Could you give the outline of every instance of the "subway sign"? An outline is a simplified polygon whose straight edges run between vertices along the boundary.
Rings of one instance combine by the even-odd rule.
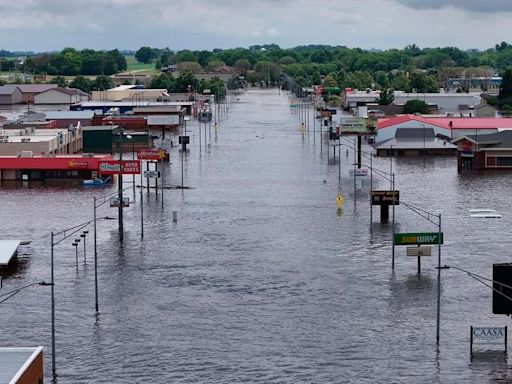
[[[439,244],[439,233],[435,232],[436,233],[398,233],[394,235],[394,245],[435,245]],[[443,244],[443,233],[441,233],[440,244]]]
[[[100,161],[98,164],[98,173],[103,174],[140,174],[141,167],[140,164],[140,160],[128,160],[124,161],[114,160],[107,161]]]

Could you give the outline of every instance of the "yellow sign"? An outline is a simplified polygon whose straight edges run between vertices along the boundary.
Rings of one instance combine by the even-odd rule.
[[[336,200],[336,202],[337,208],[341,208],[341,207],[343,203],[343,198],[341,194],[338,194]]]

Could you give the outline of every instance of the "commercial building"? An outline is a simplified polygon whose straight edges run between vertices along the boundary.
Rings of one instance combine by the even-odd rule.
[[[393,104],[398,105],[404,105],[411,100],[420,100],[426,103],[439,114],[451,114],[459,116],[461,114],[469,114],[474,107],[480,104],[481,100],[480,93],[450,93],[446,92],[434,93],[408,93],[401,91],[395,91]],[[371,104],[375,105],[380,96],[380,91],[357,91],[345,90],[341,95],[341,105],[346,111],[364,105],[368,105],[371,110]]]
[[[79,89],[71,88],[56,87],[39,93],[35,95],[33,100],[35,104],[72,104],[80,102],[89,100],[89,95]]]
[[[378,133],[375,138],[374,146],[380,155],[386,155],[391,153],[391,148],[396,155],[401,151],[411,154],[419,151],[428,150],[428,146],[432,145],[432,153],[456,151],[456,148],[450,145],[451,142],[467,135],[484,135],[506,130],[512,130],[512,119],[506,118],[481,118],[427,117],[412,115],[404,115],[395,117],[378,119]],[[408,146],[399,149],[400,142]]]
[[[0,348],[0,384],[39,384],[43,383],[43,368],[44,364],[43,359],[43,347],[36,347],[32,348]]]
[[[45,112],[45,119],[48,121],[55,121],[55,128],[66,128],[72,125],[78,125],[79,122],[81,126],[88,126],[92,125],[93,119],[95,115],[94,111],[51,111]]]
[[[458,148],[458,173],[462,172],[488,170],[512,170],[512,130],[506,130],[490,134],[480,135],[473,134],[462,137],[454,141]]]
[[[24,157],[14,156],[0,156],[0,180],[39,181],[57,179],[89,179],[98,177],[99,163],[102,161],[111,160],[111,155],[95,155],[85,153],[81,155],[53,155]]]
[[[83,127],[83,150],[85,153],[110,154],[117,153],[120,149],[124,152],[135,152],[139,150],[144,150],[152,147],[152,141],[149,132],[124,132],[122,139],[120,137],[121,130],[119,126],[115,125],[105,125],[103,126],[91,126]]]
[[[4,129],[0,130],[0,156],[14,156],[27,157],[79,153],[82,149],[82,130],[78,127],[74,127],[69,129],[40,129],[32,128]]]
[[[19,87],[22,93],[23,97],[23,103],[34,103],[35,96],[42,92],[44,92],[48,90],[57,88],[59,86],[56,84],[13,84]]]
[[[161,102],[139,101],[125,101],[121,102],[117,101],[91,101],[79,103],[70,106],[70,110],[76,111],[83,110],[89,110],[93,111],[97,114],[108,114],[106,113],[114,114],[113,111],[117,114],[131,113],[134,108],[147,107],[164,107],[169,106],[180,107],[186,110],[186,114],[190,114],[192,108],[196,103],[192,101],[170,102]]]
[[[92,91],[92,101],[131,101],[135,102],[146,101],[156,101],[161,98],[168,91],[165,89],[146,89],[142,86],[138,85],[122,85],[103,91]]]
[[[0,105],[8,105],[19,104],[23,102],[23,95],[21,91],[18,86],[12,85],[5,85],[0,87]]]

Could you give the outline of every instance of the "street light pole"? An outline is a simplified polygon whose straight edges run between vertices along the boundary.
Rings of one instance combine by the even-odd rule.
[[[51,326],[52,360],[52,373],[55,378],[56,374],[56,359],[55,354],[56,356],[55,347],[55,307],[54,284],[54,233],[52,230],[51,235]]]
[[[84,264],[86,264],[86,237],[89,232],[90,231],[83,231],[83,232],[80,236],[82,239],[83,237],[84,251]]]
[[[124,135],[123,129],[124,128],[120,127],[119,139],[118,140],[119,159],[120,163],[118,179],[118,195],[119,203],[118,212],[119,234],[119,239],[122,244],[124,239],[123,220],[123,189],[122,166],[122,145],[121,141]]]
[[[440,341],[440,313],[441,307],[440,309],[441,295],[441,213],[439,213],[438,220],[438,273],[437,296],[437,316],[436,339],[436,343],[439,348]]]
[[[392,176],[393,172],[393,145],[390,145],[391,152],[390,157],[390,173]]]
[[[94,265],[95,287],[95,309],[97,314],[99,310],[98,299],[98,273],[97,266],[98,262],[97,253],[97,226],[96,207],[97,209],[96,201],[96,197],[94,197],[94,217],[93,215],[94,223]],[[142,199],[141,201],[141,206],[142,204]]]
[[[395,263],[395,245],[394,241],[395,235],[395,197],[394,193],[395,187],[395,179],[394,172],[391,176],[393,200],[392,209],[392,268],[394,271]]]

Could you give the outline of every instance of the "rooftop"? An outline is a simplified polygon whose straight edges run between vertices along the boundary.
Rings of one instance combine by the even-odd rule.
[[[36,347],[32,348],[0,348],[0,384],[5,384],[16,383],[23,373],[42,351],[44,347]]]
[[[402,115],[394,117],[378,119],[378,125],[379,129],[390,127],[411,121],[415,121],[421,123],[436,126],[447,129],[512,129],[512,118],[492,118],[462,117],[464,118],[456,117],[427,117],[412,115]]]
[[[10,95],[14,93],[14,91],[18,88],[19,90],[19,87],[15,85],[3,85],[5,86],[0,86],[0,95]]]
[[[40,93],[48,90],[51,89],[57,88],[59,86],[56,84],[14,84],[12,85],[18,86],[22,93]]]
[[[72,119],[91,119],[94,115],[94,111],[87,110],[85,111],[52,111],[46,112],[46,118],[47,120]]]

